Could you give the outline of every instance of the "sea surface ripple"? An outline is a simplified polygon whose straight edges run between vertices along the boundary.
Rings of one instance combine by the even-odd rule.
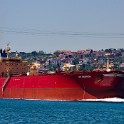
[[[0,99],[0,123],[3,124],[66,124],[64,123],[69,124],[124,124],[124,101],[118,102],[113,101],[115,102],[108,101],[110,102],[98,101],[50,101],[30,100],[23,100],[5,99]]]

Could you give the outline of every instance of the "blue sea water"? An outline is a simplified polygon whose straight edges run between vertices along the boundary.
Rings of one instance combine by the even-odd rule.
[[[89,101],[91,102],[85,101],[74,101],[76,102],[70,101],[50,101],[30,100],[24,100],[4,99],[0,99],[0,123],[3,124],[124,124],[124,102],[107,102],[95,101],[96,102]]]

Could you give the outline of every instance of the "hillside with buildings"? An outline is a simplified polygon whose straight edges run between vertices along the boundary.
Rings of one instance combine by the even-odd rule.
[[[80,50],[76,52],[71,51],[67,50],[57,50],[53,52],[55,53],[46,53],[43,51],[38,51],[40,52],[34,51],[33,51],[30,53],[21,52],[17,53],[18,52],[12,52],[10,53],[10,57],[13,57],[18,54],[18,56],[27,61],[32,62],[36,62],[43,66],[42,67],[42,68],[47,69],[53,71],[57,70],[58,66],[58,65],[63,68],[64,64],[68,63],[72,65],[76,65],[80,66],[80,70],[86,70],[101,69],[105,69],[106,67],[106,63],[108,58],[109,60],[109,68],[114,69],[124,70],[124,49],[115,49],[111,48],[111,49],[100,50],[96,51],[92,49]]]

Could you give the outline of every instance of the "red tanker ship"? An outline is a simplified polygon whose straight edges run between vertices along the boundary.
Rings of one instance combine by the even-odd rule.
[[[5,53],[6,56],[0,58],[0,98],[7,98],[26,99],[30,99],[51,100],[77,100],[92,99],[111,98],[115,97],[124,98],[124,73],[121,71],[87,71],[83,72],[77,71],[67,72],[63,72],[59,71],[54,73],[44,74],[38,73],[36,69],[33,64],[22,60],[22,59],[17,56],[14,58],[9,58],[5,51],[1,52],[2,57]],[[6,50],[9,51],[9,49]]]

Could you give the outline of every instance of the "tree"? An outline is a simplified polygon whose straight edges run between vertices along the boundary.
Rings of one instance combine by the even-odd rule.
[[[31,53],[33,56],[37,56],[39,54],[35,51],[31,51],[33,52]]]

